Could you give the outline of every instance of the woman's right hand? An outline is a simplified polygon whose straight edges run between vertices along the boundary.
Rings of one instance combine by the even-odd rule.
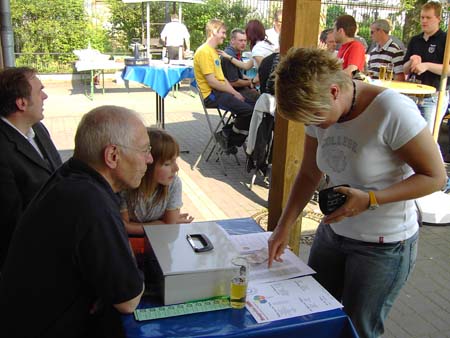
[[[278,224],[270,237],[268,241],[268,268],[272,267],[272,261],[282,262],[281,256],[284,252],[284,251],[288,244],[289,236],[289,227],[285,224]]]

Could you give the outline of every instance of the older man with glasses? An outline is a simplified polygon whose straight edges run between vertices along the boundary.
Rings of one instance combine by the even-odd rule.
[[[119,313],[133,313],[143,293],[143,277],[132,254],[124,224],[121,217],[117,192],[138,186],[147,168],[147,163],[153,162],[146,128],[136,113],[125,108],[113,106],[101,106],[83,116],[76,133],[74,155],[56,171],[34,198],[23,215],[12,240],[0,282],[0,316],[2,320],[2,331],[5,337],[108,337],[119,336],[122,329]],[[27,325],[23,325],[23,317],[19,316],[25,304],[31,304],[39,309],[26,318]]]

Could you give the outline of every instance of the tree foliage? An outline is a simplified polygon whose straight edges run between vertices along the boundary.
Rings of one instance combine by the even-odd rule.
[[[75,60],[72,50],[86,48],[90,42],[93,48],[104,50],[107,46],[106,32],[93,26],[88,19],[84,9],[84,0],[32,0],[11,0],[11,11],[16,53],[21,53],[15,62],[19,65],[36,64],[45,65],[47,71],[52,71],[53,64],[66,63]],[[56,57],[50,53],[58,53]],[[39,56],[36,61],[36,52]]]
[[[120,0],[107,0],[111,13],[110,21],[111,25],[110,35],[113,42],[113,46],[116,51],[127,52],[132,39],[139,38],[144,45],[146,38],[146,3],[124,3]],[[161,30],[165,23],[165,2],[150,2],[150,38],[159,38]]]
[[[206,22],[214,18],[222,20],[228,28],[228,32],[235,28],[244,28],[249,18],[248,16],[252,13],[252,8],[244,5],[242,1],[232,3],[221,0],[207,0],[204,5],[197,5],[183,6],[184,13],[183,15],[184,21],[190,32],[192,49],[194,50],[206,40],[205,31]]]
[[[182,5],[183,13],[183,21],[190,33],[191,37],[191,48],[195,50],[199,45],[205,41],[205,26],[208,21],[213,18],[218,18],[224,21],[229,29],[237,27],[244,27],[248,16],[252,9],[243,5],[242,1],[232,3],[221,0],[206,0],[204,4],[195,4],[185,3]],[[126,4],[119,0],[107,0],[111,10],[111,25],[112,23],[111,35],[116,43],[124,48],[130,43],[132,38],[143,37],[145,34],[145,7],[140,4]],[[151,38],[158,38],[163,27],[161,23],[165,23],[165,2],[150,2]]]

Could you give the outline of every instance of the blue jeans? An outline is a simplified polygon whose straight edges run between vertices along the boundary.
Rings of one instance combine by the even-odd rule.
[[[426,97],[419,103],[417,105],[422,115],[427,122],[429,128],[432,133],[434,126],[434,122],[436,115],[436,110],[438,98],[436,94],[430,97]],[[442,110],[444,110],[440,112],[441,117],[445,116],[445,112],[448,106],[449,100],[448,93],[445,97],[445,99]]]
[[[364,242],[337,235],[328,224],[320,223],[311,249],[308,264],[317,272],[313,277],[344,305],[344,311],[348,314],[361,338],[375,338],[384,333],[384,322],[395,300],[415,265],[418,243],[418,232],[410,238],[400,242],[380,244]]]

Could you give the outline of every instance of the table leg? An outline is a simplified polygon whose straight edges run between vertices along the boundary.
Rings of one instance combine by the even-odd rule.
[[[165,113],[164,98],[162,98],[159,94],[155,92],[156,104],[156,124],[158,128],[166,129],[165,128]]]
[[[105,93],[105,85],[104,74],[104,70],[101,70],[102,80],[102,90],[104,96]]]
[[[165,109],[164,102],[165,104],[164,98],[162,98],[159,94],[155,92],[156,104],[156,125],[158,128],[165,129]],[[180,150],[180,153],[189,153],[189,150]]]
[[[93,99],[94,91],[94,82],[95,72],[94,70],[90,70],[91,75],[90,78],[90,97],[91,101]]]

